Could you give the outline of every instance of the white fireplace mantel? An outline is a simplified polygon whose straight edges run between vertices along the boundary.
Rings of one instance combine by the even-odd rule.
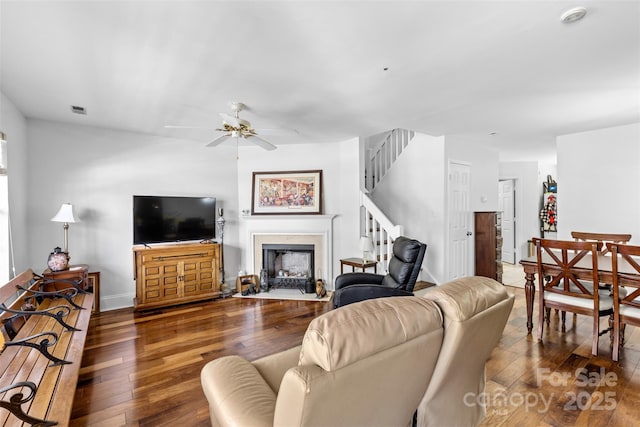
[[[316,249],[321,251],[321,263],[316,262],[316,279],[319,275],[329,285],[333,280],[333,273],[332,269],[333,261],[332,249],[333,245],[333,220],[336,215],[263,215],[241,216],[240,221],[244,228],[246,248],[245,267],[247,273],[259,274],[260,267],[256,264],[257,259],[256,252],[256,241],[261,242],[277,243],[282,239],[295,239],[299,242],[305,241],[308,237],[310,243],[316,244],[321,247]]]

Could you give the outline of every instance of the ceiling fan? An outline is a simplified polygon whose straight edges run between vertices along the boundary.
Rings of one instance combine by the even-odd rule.
[[[232,102],[230,105],[234,115],[230,115],[225,113],[219,113],[223,120],[221,127],[214,130],[225,133],[223,135],[215,139],[206,145],[208,147],[215,147],[228,140],[234,138],[238,141],[239,138],[245,139],[266,150],[274,150],[278,147],[258,136],[258,133],[264,131],[275,131],[271,129],[256,130],[252,127],[249,121],[239,118],[239,112],[243,110],[245,106],[242,102]],[[196,128],[191,126],[164,126],[168,128]]]

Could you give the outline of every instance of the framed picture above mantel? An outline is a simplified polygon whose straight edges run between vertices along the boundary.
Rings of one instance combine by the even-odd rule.
[[[252,189],[252,202],[251,211],[252,215],[285,215],[322,214],[322,170],[304,170],[302,171],[287,171],[253,172]]]

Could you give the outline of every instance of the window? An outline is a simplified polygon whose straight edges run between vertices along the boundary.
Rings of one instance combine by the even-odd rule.
[[[0,283],[6,283],[10,278],[10,272],[9,268],[10,262],[10,240],[8,194],[7,159],[7,145],[5,133],[0,132],[0,231]]]

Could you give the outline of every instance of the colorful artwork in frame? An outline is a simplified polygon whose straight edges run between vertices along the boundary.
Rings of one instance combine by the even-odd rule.
[[[252,214],[259,215],[288,214],[292,215],[303,214],[322,214],[322,170],[306,170],[304,171],[269,172],[253,172],[252,197]]]

